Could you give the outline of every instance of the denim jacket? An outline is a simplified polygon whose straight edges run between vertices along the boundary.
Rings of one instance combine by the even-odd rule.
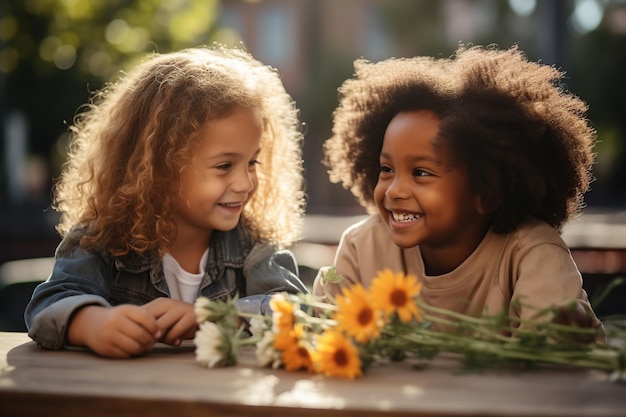
[[[43,347],[49,349],[59,349],[65,347],[68,324],[74,312],[81,307],[88,305],[115,306],[121,304],[141,305],[159,297],[169,297],[170,293],[164,275],[160,258],[153,253],[141,255],[133,252],[121,257],[114,257],[105,251],[88,252],[78,245],[84,231],[76,228],[66,236],[56,250],[54,267],[50,277],[36,288],[25,312],[25,321],[31,338]],[[298,276],[298,267],[293,253],[287,250],[278,250],[268,242],[254,242],[241,223],[237,228],[226,232],[215,231],[211,241],[205,275],[200,286],[199,295],[222,300],[238,295],[237,306],[240,311],[258,314],[270,314],[269,302],[271,294],[284,291],[290,293],[309,292]]]

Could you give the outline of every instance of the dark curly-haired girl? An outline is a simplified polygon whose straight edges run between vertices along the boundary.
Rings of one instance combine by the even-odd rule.
[[[452,58],[440,59],[425,57],[386,60],[375,64],[361,59],[355,63],[356,75],[340,87],[340,103],[334,113],[333,135],[324,146],[331,182],[341,182],[373,216],[344,231],[335,260],[336,272],[344,276],[342,283],[328,287],[332,293],[357,282],[367,285],[379,270],[389,269],[417,276],[423,285],[420,297],[429,304],[477,316],[503,313],[529,320],[544,308],[566,305],[570,299],[578,300],[575,320],[589,326],[600,326],[588,302],[577,267],[559,233],[562,224],[582,209],[582,196],[590,186],[595,134],[585,116],[587,105],[560,85],[563,74],[553,67],[529,61],[516,46],[504,51],[494,47],[460,45]]]

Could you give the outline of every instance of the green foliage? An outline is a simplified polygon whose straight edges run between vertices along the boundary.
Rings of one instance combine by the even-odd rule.
[[[91,93],[119,74],[133,66],[148,53],[157,52],[165,53],[187,47],[211,44],[219,33],[216,22],[220,0],[3,0],[0,4],[0,97],[0,118],[17,110],[26,116],[29,154],[44,155],[53,165],[50,173],[53,178],[58,176],[61,165],[65,159],[63,138],[78,108],[89,100]]]
[[[17,71],[24,65],[34,64],[40,74],[45,74],[56,69],[67,70],[73,68],[81,75],[106,81],[120,69],[126,68],[146,53],[155,51],[164,52],[211,42],[219,3],[217,0],[180,0],[172,1],[150,0],[119,0],[97,1],[71,0],[33,0],[17,1],[13,0],[6,5],[0,25],[0,35],[3,39],[1,55],[5,57],[1,70],[6,73]]]

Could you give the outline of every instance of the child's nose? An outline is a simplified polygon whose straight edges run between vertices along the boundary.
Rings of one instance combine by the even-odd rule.
[[[233,184],[233,190],[237,192],[248,193],[254,190],[256,173],[245,169],[239,172]]]
[[[399,175],[396,175],[389,183],[387,189],[385,193],[389,199],[400,199],[405,198],[409,195],[406,179]]]

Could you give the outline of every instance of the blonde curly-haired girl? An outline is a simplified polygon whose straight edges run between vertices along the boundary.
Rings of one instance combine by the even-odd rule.
[[[56,252],[55,266],[50,277],[36,289],[25,313],[30,336],[45,348],[60,349],[67,345],[86,346],[102,356],[121,357],[143,354],[158,341],[176,345],[193,336],[197,327],[192,305],[199,294],[215,300],[238,296],[237,307],[248,312],[269,313],[269,294],[280,291],[305,292],[293,254],[284,249],[299,237],[304,205],[301,148],[302,137],[297,110],[275,70],[257,61],[246,52],[217,45],[164,54],[155,54],[119,80],[102,89],[75,119],[67,162],[55,188],[54,203],[62,218],[57,228],[63,239]]]

